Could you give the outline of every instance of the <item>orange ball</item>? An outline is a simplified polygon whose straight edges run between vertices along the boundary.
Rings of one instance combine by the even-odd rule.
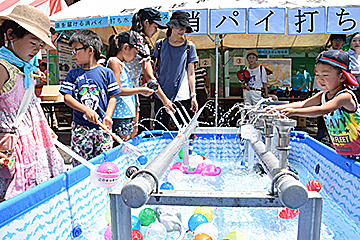
[[[195,240],[211,240],[213,239],[206,234],[204,233],[200,233],[202,234],[198,234],[192,239]]]
[[[314,179],[312,179],[308,181],[306,185],[306,186],[309,192],[310,191],[315,191],[319,192],[321,189],[321,184],[318,180]]]

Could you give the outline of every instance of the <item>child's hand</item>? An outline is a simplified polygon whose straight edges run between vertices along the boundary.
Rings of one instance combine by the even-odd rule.
[[[96,124],[97,124],[98,114],[93,110],[89,108],[87,108],[87,112],[86,110],[85,114],[88,121],[93,123]]]
[[[140,89],[139,93],[144,96],[147,97],[153,94],[155,91],[147,87],[140,87]]]
[[[109,129],[111,129],[111,126],[113,122],[111,118],[112,117],[106,116],[105,117],[103,120],[103,124]]]
[[[281,114],[282,114],[287,117],[290,117],[295,115],[296,111],[296,109],[292,108],[286,108],[282,110],[281,109]]]
[[[176,111],[173,106],[173,103],[169,100],[167,100],[165,104],[164,102],[165,109],[168,114],[170,113],[170,111],[174,113],[176,112]]]

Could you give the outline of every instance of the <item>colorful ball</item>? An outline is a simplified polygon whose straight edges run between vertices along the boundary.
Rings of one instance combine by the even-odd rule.
[[[188,226],[190,230],[190,231],[194,232],[197,227],[204,223],[207,223],[208,221],[208,219],[202,214],[197,213],[193,214],[190,218],[188,222]]]
[[[213,212],[211,208],[209,207],[202,207],[198,206],[197,208],[196,206],[194,213],[199,213],[205,215],[208,220],[208,222],[210,222],[212,218],[213,214]]]
[[[138,160],[141,165],[145,165],[148,161],[147,157],[144,155],[142,155],[138,157]]]
[[[179,182],[182,180],[183,174],[181,171],[182,170],[177,169],[173,169],[173,171],[172,169],[167,177],[168,182],[170,182],[174,184],[174,183]]]
[[[135,229],[140,231],[141,226],[141,222],[139,218],[135,216],[132,215],[131,217],[132,229]]]
[[[214,224],[210,223],[204,223],[202,224],[196,228],[194,233],[195,235],[200,234],[205,234],[211,238],[211,239],[216,240],[218,237],[218,230],[216,226]]]
[[[193,239],[194,240],[214,240],[206,234],[205,233],[201,233],[196,235],[195,236]]]
[[[104,239],[107,240],[112,240],[112,234],[111,225],[107,227],[104,233]]]
[[[204,156],[205,155],[203,150],[200,150],[198,151],[197,152],[198,155],[203,155]]]
[[[155,221],[157,217],[156,213],[153,209],[149,208],[144,208],[139,214],[139,218],[143,226],[148,226]]]
[[[140,231],[136,229],[132,229],[132,240],[143,240],[143,236],[141,232]]]
[[[166,183],[161,184],[160,189],[161,190],[174,190],[174,186],[169,182],[164,182]]]
[[[309,192],[310,191],[315,191],[319,192],[321,189],[321,184],[318,180],[314,179],[312,179],[308,181],[306,185],[306,186]]]
[[[224,240],[245,240],[247,239],[245,233],[243,232],[239,232],[233,231],[235,232],[230,232],[227,234],[226,235],[223,239]]]
[[[181,148],[179,152],[179,158],[182,159],[183,159],[183,148]]]
[[[166,227],[161,223],[156,221],[150,224],[145,233],[145,239],[148,240],[162,240],[166,239],[167,235]]]
[[[120,173],[119,169],[114,163],[110,162],[105,162],[98,166],[98,167],[96,171],[91,171],[90,179],[92,183],[99,187],[108,188],[116,186],[119,180]]]
[[[105,214],[105,219],[108,225],[112,224],[111,223],[111,219],[110,208],[108,208]]]

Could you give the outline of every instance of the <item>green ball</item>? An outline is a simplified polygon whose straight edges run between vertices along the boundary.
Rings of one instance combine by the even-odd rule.
[[[110,208],[108,208],[105,214],[105,219],[108,225],[112,224],[111,223],[111,219]]]
[[[183,148],[181,148],[181,150],[179,152],[179,158],[182,159],[183,159]]]
[[[139,213],[139,217],[140,221],[143,226],[147,226],[156,221],[157,216],[155,211],[153,209],[149,208],[145,208]]]

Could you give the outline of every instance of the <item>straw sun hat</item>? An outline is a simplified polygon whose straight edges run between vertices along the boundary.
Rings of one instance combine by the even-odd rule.
[[[15,22],[28,31],[46,43],[46,48],[56,49],[49,38],[50,25],[50,21],[48,16],[41,11],[29,5],[17,5],[9,15],[5,16],[0,16],[0,25],[6,20],[10,20]]]

